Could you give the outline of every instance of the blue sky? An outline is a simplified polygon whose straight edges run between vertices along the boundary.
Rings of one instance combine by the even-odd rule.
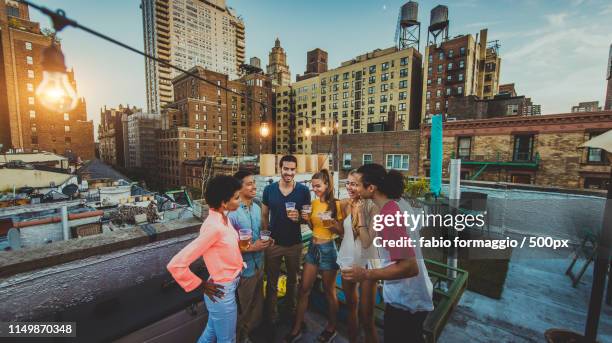
[[[598,100],[603,103],[606,84],[605,72],[612,35],[612,4],[609,0],[498,0],[493,1],[463,0],[439,2],[420,1],[419,19],[421,23],[421,51],[426,37],[430,9],[440,3],[449,7],[450,37],[470,33],[475,34],[482,28],[489,28],[489,40],[499,40],[501,45],[501,83],[515,82],[518,93],[531,97],[534,102],[542,105],[543,114],[569,112],[571,106],[581,101]],[[226,0],[245,20],[247,57],[259,56],[265,66],[275,38],[279,37],[287,53],[292,77],[305,71],[306,51],[318,47],[329,52],[329,68],[337,67],[341,62],[368,51],[393,45],[398,10],[405,1],[375,0],[311,0],[307,1]],[[78,30],[67,28],[60,34],[68,66],[74,67],[80,94],[86,98],[89,118],[98,123],[100,107],[124,104],[145,107],[144,58]],[[37,2],[53,9],[62,8],[72,18],[85,25],[105,33],[137,48],[143,48],[141,13],[138,0],[41,0]],[[33,9],[30,16],[44,26],[50,26],[49,21]]]

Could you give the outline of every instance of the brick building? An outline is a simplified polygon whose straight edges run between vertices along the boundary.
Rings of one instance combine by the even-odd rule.
[[[450,98],[474,95],[481,99],[485,99],[485,85],[489,86],[486,93],[487,98],[497,95],[499,78],[499,69],[501,65],[501,59],[495,49],[487,49],[487,29],[482,29],[475,39],[471,34],[460,36],[444,41],[438,45],[430,45],[426,47],[425,52],[422,101],[422,113],[425,119],[434,114],[447,113]]]
[[[138,112],[127,116],[127,134],[128,140],[127,149],[126,168],[130,169],[139,168],[149,172],[156,171],[158,165],[157,161],[158,151],[157,137],[160,126],[160,118],[159,114]]]
[[[368,163],[377,163],[392,169],[396,169],[409,176],[416,176],[418,172],[420,136],[420,130],[408,130],[406,131],[397,131],[375,132],[338,135],[340,150],[339,148],[341,178],[345,178],[348,171]],[[328,135],[312,137],[312,152],[336,155],[336,137]],[[336,169],[337,161],[333,158],[332,169]]]
[[[296,81],[304,80],[318,75],[327,71],[328,69],[328,53],[321,49],[317,48],[307,52],[307,59],[306,70],[303,75],[296,75]]]
[[[0,138],[1,150],[18,149],[28,152],[35,151],[48,151],[84,160],[93,158],[95,153],[93,131],[93,122],[87,120],[85,99],[80,99],[75,109],[69,112],[57,113],[46,109],[35,98],[35,89],[42,82],[43,70],[41,65],[43,52],[52,42],[50,35],[42,31],[39,24],[30,20],[28,6],[16,1],[0,1]],[[76,89],[73,71],[68,71],[68,77],[72,85]]]
[[[538,116],[518,116],[466,121],[444,122],[444,147],[443,176],[448,177],[447,167],[451,157],[456,156],[462,159],[461,176],[466,179],[533,184],[574,188],[604,188],[610,175],[610,164],[604,152],[598,149],[583,149],[577,147],[591,138],[612,128],[612,111],[572,113]],[[429,159],[430,125],[425,125],[421,130],[419,174],[428,176],[430,163]]]
[[[474,95],[450,98],[448,101],[448,109],[446,114],[449,119],[461,120],[474,119],[482,119],[507,116],[512,115],[532,115],[532,111],[533,105],[530,98],[523,96],[514,96],[507,93],[496,95],[488,99],[480,99]]]
[[[101,118],[98,130],[99,154],[102,161],[113,166],[126,167],[126,156],[128,156],[128,116],[141,110],[135,107],[124,106],[120,104],[118,108],[108,108],[105,106],[100,113]]]
[[[196,72],[202,77],[215,83],[216,85],[201,81],[184,73],[173,80],[175,101],[161,112],[161,128],[159,140],[159,165],[162,184],[168,186],[177,186],[181,184],[180,172],[182,163],[188,160],[197,160],[207,156],[243,156],[274,152],[273,135],[265,138],[260,137],[259,130],[262,121],[268,121],[269,127],[274,128],[271,106],[273,93],[270,80],[267,76],[257,73],[248,74],[237,80],[231,82],[227,76],[198,67],[194,67],[189,71]],[[267,105],[265,108],[258,101]],[[229,89],[235,92],[229,92],[224,89]]]
[[[599,105],[599,101],[591,101],[587,102],[581,102],[577,104],[579,105],[573,106],[572,105],[571,111],[572,113],[579,112],[592,112],[601,111],[602,109]]]

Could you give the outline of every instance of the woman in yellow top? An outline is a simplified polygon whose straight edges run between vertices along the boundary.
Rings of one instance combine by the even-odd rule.
[[[300,338],[303,319],[308,305],[309,296],[319,269],[321,270],[324,290],[328,305],[328,324],[318,338],[318,342],[330,342],[336,335],[336,323],[338,308],[338,302],[336,294],[336,278],[339,267],[336,262],[337,258],[337,251],[334,239],[337,235],[343,235],[344,231],[342,224],[343,216],[339,201],[335,198],[332,180],[328,170],[324,169],[314,174],[311,181],[313,190],[317,198],[312,202],[311,213],[302,209],[302,219],[309,223],[313,232],[313,237],[305,258],[294,327],[285,337],[285,342],[295,342]]]

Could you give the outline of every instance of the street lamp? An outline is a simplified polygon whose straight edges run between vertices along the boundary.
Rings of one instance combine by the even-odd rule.
[[[52,44],[43,51],[42,65],[43,69],[43,80],[37,88],[35,94],[42,105],[48,109],[57,112],[67,112],[73,110],[76,106],[78,102],[78,97],[76,92],[69,81],[64,60],[64,56],[55,40],[54,36]]]
[[[265,138],[269,136],[270,130],[267,122],[263,122],[260,127],[260,133],[261,137]]]

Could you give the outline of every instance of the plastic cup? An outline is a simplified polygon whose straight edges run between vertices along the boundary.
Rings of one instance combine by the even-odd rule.
[[[303,205],[302,208],[302,212],[308,214],[310,214],[312,211],[312,206],[310,205]]]
[[[241,249],[244,249],[248,248],[251,243],[252,233],[253,232],[249,229],[243,229],[239,230],[239,245]]]
[[[271,235],[271,231],[270,231],[265,230],[260,232],[260,237],[263,241],[267,241],[269,240]]]
[[[329,227],[333,225],[333,220],[331,216],[331,211],[326,211],[319,213],[318,217],[322,220],[324,227]]]

